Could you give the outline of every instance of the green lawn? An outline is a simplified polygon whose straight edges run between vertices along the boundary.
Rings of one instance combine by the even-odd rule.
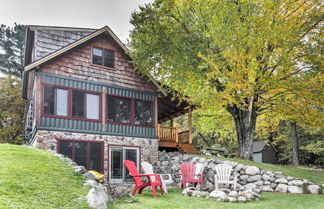
[[[210,199],[199,198],[182,196],[180,188],[174,192],[171,188],[171,191],[165,195],[161,196],[159,193],[156,199],[153,198],[151,192],[146,191],[141,195],[137,195],[132,198],[128,197],[113,201],[114,202],[109,203],[109,209],[126,209],[130,208],[153,209],[172,209],[176,208],[187,209],[192,209],[231,208],[253,209],[254,208],[269,209],[273,208],[278,209],[324,209],[324,195],[294,194],[262,193],[261,200],[252,202],[244,203],[238,203],[220,202]],[[135,203],[127,203],[127,202],[134,199]]]
[[[300,166],[296,167],[297,166],[280,165],[261,163],[250,161],[234,158],[228,158],[211,156],[197,155],[199,157],[212,158],[216,158],[221,160],[225,160],[232,161],[247,165],[253,165],[265,170],[273,171],[274,172],[279,171],[288,176],[291,176],[297,178],[303,179],[307,179],[317,184],[324,184],[324,170],[318,169],[312,169],[305,167]]]
[[[83,177],[74,173],[71,167],[64,163],[52,154],[47,151],[20,146],[4,144],[0,144],[0,208],[19,208],[26,209],[39,208],[43,209],[48,208],[88,208],[86,201],[84,198],[88,190],[89,189],[83,186]]]

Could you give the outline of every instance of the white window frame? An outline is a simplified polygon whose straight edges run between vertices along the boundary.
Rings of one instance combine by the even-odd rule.
[[[108,149],[109,155],[109,165],[108,170],[109,182],[112,183],[118,184],[123,183],[133,183],[133,181],[125,181],[126,173],[127,169],[125,165],[124,166],[124,161],[126,158],[126,150],[136,150],[137,152],[137,162],[136,162],[138,170],[140,170],[140,147],[121,146],[111,145],[109,145],[109,151]],[[120,179],[114,178],[112,178],[112,169],[111,171],[112,165],[112,161],[111,163],[112,158],[111,154],[112,154],[111,150],[115,148],[116,149],[122,149],[123,154],[122,165],[123,166],[122,171],[122,176]]]

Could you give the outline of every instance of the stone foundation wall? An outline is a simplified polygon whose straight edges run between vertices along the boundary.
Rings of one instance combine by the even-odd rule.
[[[180,186],[181,181],[179,165],[185,162],[189,162],[194,164],[201,163],[204,165],[204,170],[205,180],[204,184],[208,187],[214,187],[214,177],[216,173],[215,165],[224,163],[232,165],[231,181],[236,175],[237,177],[240,191],[248,188],[267,192],[298,193],[324,194],[324,185],[317,185],[310,181],[305,179],[300,179],[284,175],[280,172],[267,171],[253,166],[249,166],[229,161],[223,161],[215,158],[213,159],[209,159],[197,157],[191,155],[174,152],[173,153],[159,152],[159,160],[154,165],[156,172],[162,174],[171,174],[174,181]]]
[[[57,144],[57,139],[85,140],[90,141],[104,141],[104,168],[105,174],[107,177],[108,169],[108,145],[114,145],[135,146],[140,147],[140,151],[141,161],[145,161],[153,163],[156,163],[158,159],[158,140],[156,139],[145,138],[127,137],[118,136],[102,135],[89,134],[79,133],[66,132],[54,131],[50,131],[38,130],[35,136],[35,139],[32,146],[37,148],[55,150],[56,152]]]

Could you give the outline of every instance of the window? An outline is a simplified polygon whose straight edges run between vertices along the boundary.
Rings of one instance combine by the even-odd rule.
[[[127,123],[131,123],[131,99],[123,98],[122,97],[108,96],[108,121],[112,122]]]
[[[144,101],[135,101],[135,124],[146,125],[152,125],[152,102]]]
[[[99,114],[100,104],[99,95],[86,93],[87,92],[74,90],[72,92],[72,117],[75,118],[99,120]]]
[[[153,126],[153,102],[149,101],[138,100],[133,98],[126,98],[122,97],[112,96],[109,95],[107,101],[108,99],[108,106],[107,110],[108,114],[108,122],[112,122],[130,124],[144,126]]]
[[[85,166],[84,167],[88,170],[94,170],[103,173],[103,157],[102,159],[103,151],[103,143],[101,142],[90,142],[76,141],[58,140],[58,153],[62,154],[67,157],[68,157],[74,161],[79,165]]]
[[[44,86],[44,114],[50,115],[67,116],[68,110],[68,90],[54,87],[52,86]]]
[[[109,154],[110,152],[109,160],[110,158],[109,167],[109,175],[111,183],[115,183],[132,182],[132,178],[129,174],[127,169],[124,165],[123,161],[126,160],[130,160],[134,162],[137,167],[139,167],[139,148],[137,147],[131,147],[113,146],[109,146]]]
[[[92,60],[93,64],[99,65],[111,68],[114,68],[115,62],[115,52],[111,50],[99,48],[97,47],[93,47],[93,49],[92,56],[93,54]]]

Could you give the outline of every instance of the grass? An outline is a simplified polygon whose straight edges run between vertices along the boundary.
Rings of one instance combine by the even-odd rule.
[[[88,208],[85,198],[84,198],[87,193],[88,189],[83,186],[83,177],[77,174],[66,164],[52,154],[46,151],[21,146],[4,144],[0,144],[0,208],[21,208],[25,209],[40,208],[44,209],[49,208]]]
[[[285,175],[290,176],[301,179],[306,179],[314,183],[319,184],[319,185],[324,184],[324,170],[320,169],[313,169],[305,167],[299,166],[279,165],[274,164],[260,163],[252,161],[245,160],[234,158],[228,158],[211,156],[197,155],[198,157],[213,158],[217,158],[217,159],[237,162],[246,165],[251,165],[256,166],[262,169],[272,171],[274,172],[279,171],[283,173]]]
[[[265,208],[269,209],[273,208],[278,209],[299,209],[303,208],[312,209],[320,209],[324,208],[323,195],[297,194],[264,193],[262,193],[261,200],[252,202],[244,203],[238,203],[220,202],[210,199],[199,198],[183,196],[181,195],[181,191],[182,190],[178,189],[174,192],[171,188],[171,191],[163,196],[159,195],[156,199],[152,197],[151,191],[146,191],[141,195],[137,195],[132,198],[128,197],[120,199],[114,201],[109,203],[109,209],[126,209],[130,208],[153,209],[166,209],[164,208],[173,209],[177,208],[182,209],[208,209],[215,208],[219,209],[226,208],[237,208],[248,209],[259,208],[263,209]],[[131,199],[135,203],[128,203]]]

